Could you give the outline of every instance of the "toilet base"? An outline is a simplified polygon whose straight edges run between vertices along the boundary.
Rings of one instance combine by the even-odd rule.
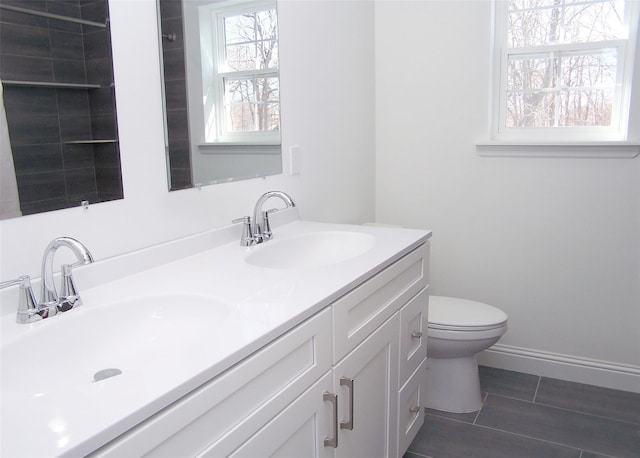
[[[468,357],[450,358],[427,358],[427,370],[425,396],[427,408],[456,413],[466,413],[480,410],[482,402],[476,355]]]

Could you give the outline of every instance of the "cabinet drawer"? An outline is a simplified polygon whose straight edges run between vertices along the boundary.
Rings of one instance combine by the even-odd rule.
[[[328,373],[243,444],[228,457],[233,458],[280,457],[321,458],[334,458],[333,448],[324,445],[324,438],[329,437],[333,434],[331,421],[333,416],[332,408],[324,399],[323,394],[332,392],[332,373]],[[210,455],[217,458],[221,455]]]
[[[226,456],[289,404],[331,368],[331,315],[329,309],[316,315],[256,353],[241,362],[96,452],[94,456],[194,456],[206,449],[218,456]]]
[[[399,392],[398,409],[398,437],[399,451],[398,456],[403,456],[423,424],[425,416],[425,401],[424,397],[425,393],[424,387],[426,382],[426,357]]]
[[[415,371],[427,355],[427,340],[429,288],[427,287],[421,291],[408,302],[401,310],[400,317],[400,359],[399,386],[403,386],[408,379]]]
[[[428,284],[429,243],[422,245],[335,302],[333,308],[334,337],[335,341],[334,352],[334,364],[340,360],[404,305],[407,301]]]

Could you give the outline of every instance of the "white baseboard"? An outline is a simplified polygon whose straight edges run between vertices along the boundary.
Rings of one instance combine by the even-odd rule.
[[[615,389],[640,393],[640,367],[609,362],[582,358],[561,354],[544,352],[518,347],[497,344],[477,355],[478,363],[482,365],[542,376]]]

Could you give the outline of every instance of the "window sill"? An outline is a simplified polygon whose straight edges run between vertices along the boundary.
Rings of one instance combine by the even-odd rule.
[[[254,142],[250,141],[223,141],[204,143],[197,145],[204,148],[208,147],[225,146],[280,146],[281,142],[278,140],[270,141],[269,139],[264,141],[258,141]]]
[[[535,157],[544,158],[605,158],[628,159],[637,157],[640,153],[640,143],[636,142],[620,141],[567,142],[549,142],[503,141],[486,141],[476,143],[476,151],[478,155],[485,157],[524,157],[531,158]]]
[[[281,155],[281,146],[280,142],[275,143],[265,142],[258,143],[244,142],[219,142],[217,143],[210,143],[200,144],[197,146],[200,154],[209,155],[214,155],[218,154],[227,155],[231,154],[240,155],[244,154],[257,155]]]

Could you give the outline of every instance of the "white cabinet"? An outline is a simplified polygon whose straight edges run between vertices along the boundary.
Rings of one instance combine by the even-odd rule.
[[[427,314],[429,297],[428,296],[428,288],[425,288],[410,300],[402,309],[400,315],[401,319],[400,326],[400,359],[399,386],[401,387],[409,378],[426,357],[427,334],[428,320]]]
[[[410,300],[400,311],[400,345],[398,409],[398,456],[402,456],[412,442],[424,421],[425,391],[424,386],[426,382],[426,360],[428,316],[428,286]]]
[[[424,397],[425,392],[426,374],[426,357],[399,392],[398,401],[398,438],[399,450],[398,455],[400,458],[404,454],[422,426],[424,422],[426,401]]]
[[[379,328],[333,369],[334,388],[339,400],[339,421],[338,446],[335,450],[335,458],[348,458],[391,457],[395,456],[397,447],[397,435],[395,421],[397,406],[398,336],[399,316],[395,315]]]
[[[428,284],[428,265],[429,247],[428,243],[408,254],[336,301],[333,305],[334,347],[334,363],[338,362],[395,313]]]
[[[340,299],[333,304],[334,356],[334,377],[349,377],[342,368],[358,368],[354,373],[363,370],[354,384],[355,397],[354,416],[364,419],[365,425],[350,431],[341,429],[335,457],[387,457],[402,456],[424,421],[424,413],[416,410],[416,406],[410,406],[411,426],[408,430],[407,406],[398,404],[412,388],[401,390],[426,358],[426,340],[429,272],[429,243],[411,252]],[[348,390],[334,382],[339,395],[341,412],[345,411],[345,404],[350,402]],[[373,343],[373,338],[383,331],[388,345],[383,353],[380,342]],[[423,389],[415,400],[424,406]],[[412,383],[424,380],[426,375],[423,370],[421,379],[417,374]],[[388,357],[386,365],[381,363],[383,357]],[[343,414],[340,418],[349,418]]]
[[[425,374],[429,247],[428,243],[417,248],[361,284],[326,308],[241,362],[95,452],[92,456],[217,457],[308,457],[339,458],[402,457],[424,420],[424,385]]]
[[[394,457],[397,449],[397,434],[394,426],[397,408],[398,336],[399,316],[395,315],[379,328],[319,381],[229,456],[250,458],[263,457],[324,457],[347,458]],[[325,400],[333,395],[337,401],[337,412],[333,410],[333,401]],[[213,457],[220,456],[213,453],[205,453],[199,456]],[[325,444],[325,439],[333,440],[335,445]]]
[[[333,449],[324,445],[324,438],[334,434],[332,422],[333,416],[332,406],[323,400],[325,393],[332,391],[332,375],[330,371],[284,410],[262,428],[234,452],[230,456],[236,458],[276,457],[291,458],[297,457],[320,458],[333,458]]]
[[[157,457],[192,457],[206,451],[210,456],[227,456],[290,404],[317,380],[331,369],[331,318],[329,310],[325,309],[253,355],[95,452],[93,456],[116,457],[152,456]]]

